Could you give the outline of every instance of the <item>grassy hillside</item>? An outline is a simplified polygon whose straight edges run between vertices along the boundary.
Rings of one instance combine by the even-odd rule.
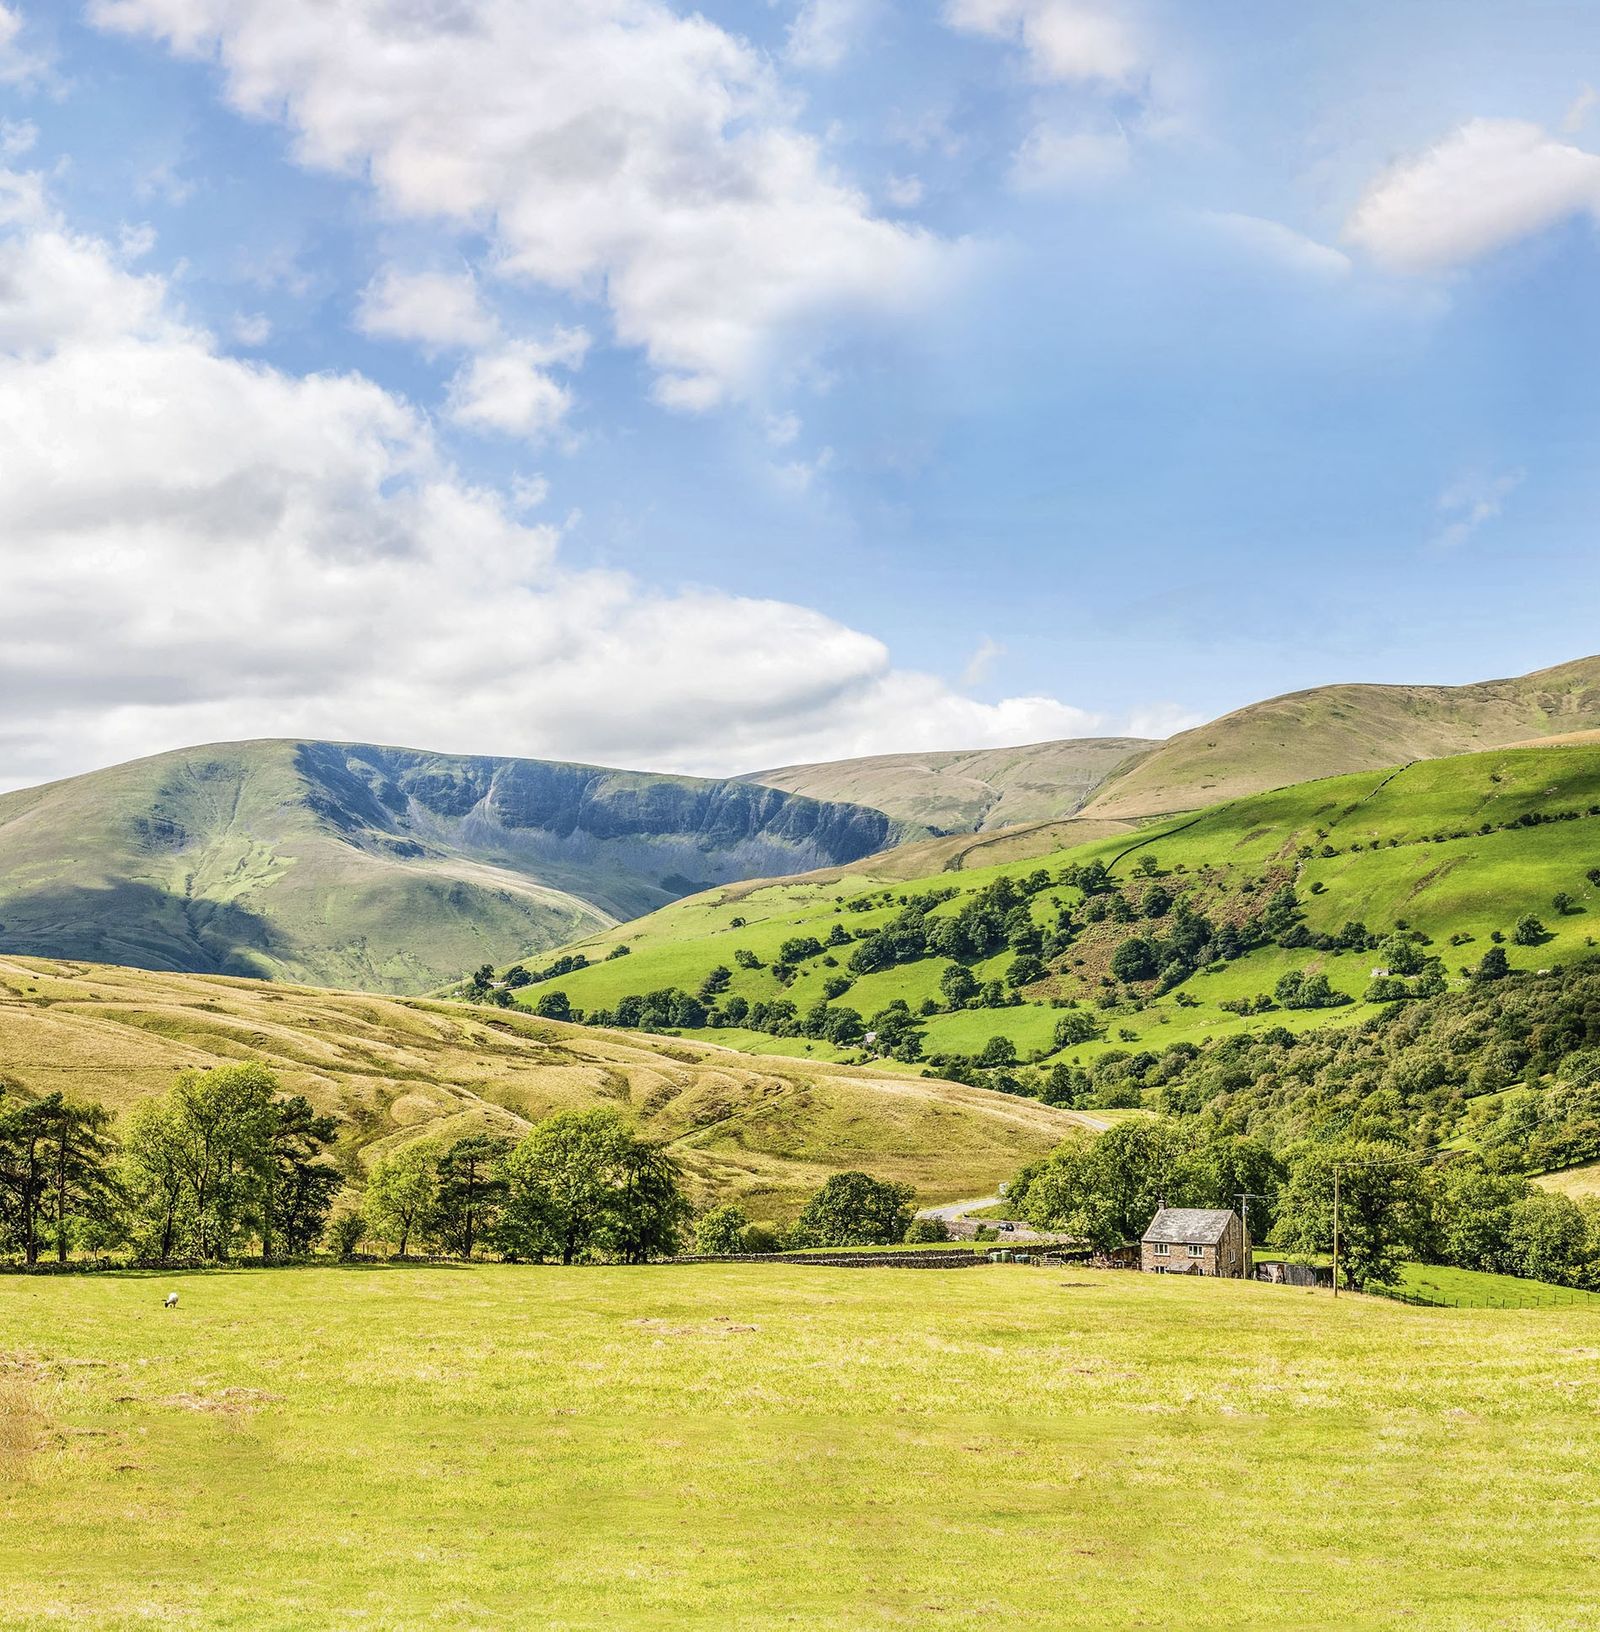
[[[1377,1007],[1362,1000],[1381,962],[1371,949],[1318,945],[1356,919],[1376,938],[1403,927],[1456,983],[1502,933],[1512,969],[1545,968],[1587,951],[1600,932],[1600,894],[1585,875],[1600,862],[1600,747],[1499,750],[1304,784],[1053,854],[914,880],[872,873],[704,894],[578,944],[591,966],[522,989],[517,1000],[531,1005],[557,987],[582,1009],[614,1009],[621,998],[674,986],[693,993],[718,966],[731,972],[721,1003],[791,1001],[802,1016],[823,997],[827,982],[850,981],[834,1000],[869,1017],[895,1000],[935,1007],[925,1018],[925,1053],[976,1053],[994,1035],[1011,1039],[1021,1054],[1085,1061],[1110,1048],[1157,1049],[1270,1025],[1296,1028],[1357,1020]],[[940,988],[952,959],[928,955],[860,975],[848,967],[860,939],[893,923],[916,898],[948,891],[929,911],[930,922],[955,915],[1002,877],[1027,887],[1027,912],[1046,943],[1045,974],[1022,985],[1017,1006],[948,1006]],[[1168,991],[1152,980],[1119,980],[1111,973],[1117,949],[1131,937],[1169,937],[1184,906],[1206,916],[1217,943],[1228,928],[1247,944],[1241,956],[1215,956]],[[1343,1006],[1300,1010],[1277,1004],[1249,1017],[1224,1006],[1267,998],[1289,972],[1325,976]],[[704,1033],[755,1051],[853,1059],[862,1051],[813,1039],[726,1029]],[[1310,944],[1290,947],[1258,936],[1275,894],[1288,886],[1298,903],[1292,916]],[[1065,1004],[1091,1015],[1101,1036],[1057,1051],[1053,1044]],[[1113,887],[1093,904],[1061,874],[1096,861],[1109,867]],[[1014,956],[1004,948],[970,967],[979,984],[1005,980]],[[1538,945],[1516,946],[1510,932],[1525,912],[1542,917],[1547,933]],[[814,938],[823,949],[777,970],[784,941]],[[1159,920],[1144,917],[1144,902],[1156,884],[1172,903]],[[1564,916],[1551,906],[1558,891],[1574,898]]]
[[[1102,787],[1084,809],[1088,816],[1126,820],[1150,819],[1332,774],[1375,770],[1412,760],[1457,755],[1544,736],[1600,728],[1600,657],[1591,657],[1517,678],[1456,687],[1344,685],[1317,688],[1261,702],[1174,737]]]
[[[910,1183],[929,1201],[984,1195],[1026,1160],[1055,1144],[1076,1121],[1071,1113],[960,1085],[808,1063],[752,1061],[724,1048],[575,1028],[498,1011],[205,976],[159,974],[80,964],[0,958],[0,1083],[35,1094],[62,1089],[122,1111],[169,1087],[176,1071],[248,1059],[266,1062],[292,1090],[345,1119],[345,1149],[362,1157],[424,1134],[453,1136],[483,1128],[515,1135],[555,1109],[609,1103],[674,1148],[698,1197],[743,1198],[754,1215],[786,1220],[830,1172],[856,1167]]]
[[[0,797],[0,951],[404,991],[426,990],[472,966],[558,943],[715,883],[851,860],[880,849],[898,834],[881,813],[815,802],[738,783],[651,776],[532,761],[458,757],[365,746],[267,740],[184,750]]]
[[[59,1624],[111,1632],[154,1625],[279,1632],[315,1627],[605,1628],[985,1632],[998,1625],[1092,1632],[1137,1626],[1586,1631],[1598,1621],[1595,1316],[1585,1310],[1437,1310],[1233,1282],[1007,1268],[917,1272],[710,1264],[629,1270],[492,1267],[10,1279],[0,1307],[0,1626]]]
[[[1600,1161],[1567,1168],[1541,1176],[1537,1182],[1544,1188],[1579,1199],[1600,1196]]]
[[[800,765],[750,774],[745,780],[819,799],[868,805],[910,825],[922,825],[943,833],[974,832],[1061,819],[1077,813],[1106,779],[1149,754],[1159,744],[1134,737],[1059,741],[993,750],[882,755],[829,763]]]

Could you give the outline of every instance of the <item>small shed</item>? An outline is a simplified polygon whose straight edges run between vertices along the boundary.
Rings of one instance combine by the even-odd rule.
[[[1248,1250],[1242,1221],[1236,1211],[1225,1209],[1162,1208],[1157,1212],[1141,1241],[1140,1266],[1143,1272],[1189,1274],[1242,1278],[1247,1274]]]

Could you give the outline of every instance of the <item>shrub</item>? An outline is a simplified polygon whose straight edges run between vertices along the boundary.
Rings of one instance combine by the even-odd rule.
[[[908,1244],[916,1244],[947,1241],[951,1239],[949,1227],[942,1218],[920,1218],[913,1220],[905,1232],[904,1241]]]
[[[353,1258],[366,1233],[366,1222],[359,1212],[351,1211],[338,1214],[329,1223],[326,1233],[326,1245],[340,1261],[347,1261]]]
[[[1057,1023],[1054,1036],[1056,1049],[1074,1046],[1094,1040],[1099,1036],[1099,1029],[1092,1015],[1082,1011],[1072,1011],[1063,1016]]]
[[[743,1251],[750,1224],[745,1212],[736,1203],[723,1203],[702,1213],[696,1221],[694,1235],[696,1251],[702,1255],[713,1256],[735,1254]]]

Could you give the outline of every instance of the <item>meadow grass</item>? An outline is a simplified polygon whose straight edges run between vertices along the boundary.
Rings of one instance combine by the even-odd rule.
[[[1556,1171],[1540,1176],[1535,1182],[1545,1188],[1577,1198],[1600,1197],[1600,1162],[1593,1162]]]
[[[1514,1276],[1467,1270],[1448,1266],[1409,1263],[1402,1266],[1401,1279],[1395,1290],[1401,1295],[1441,1305],[1464,1308],[1529,1308],[1581,1306],[1600,1316],[1600,1295],[1580,1290]]]
[[[8,1279],[0,1283],[0,1401],[10,1424],[0,1476],[0,1626],[249,1628],[777,1629],[1240,1628],[1591,1629],[1600,1619],[1599,1316],[1584,1310],[1439,1310],[1244,1283],[1023,1268],[906,1271],[708,1264],[635,1270],[490,1267]]]

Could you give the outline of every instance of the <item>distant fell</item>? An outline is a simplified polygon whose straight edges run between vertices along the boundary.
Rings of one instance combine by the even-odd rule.
[[[1083,809],[1104,782],[1162,746],[1157,742],[1127,736],[1054,741],[1009,748],[880,755],[832,762],[796,765],[748,774],[741,780],[815,798],[871,806],[903,823],[924,826],[939,834],[970,833],[1064,819]]]
[[[899,829],[882,813],[736,782],[653,775],[534,760],[449,755],[372,745],[272,740],[200,746],[0,796],[0,952],[98,960],[152,969],[264,976],[395,992],[427,990],[482,962],[496,962],[579,937],[715,884],[853,861],[895,841]]]
[[[1085,817],[1130,821],[1151,819],[1314,779],[1529,742],[1534,739],[1600,729],[1600,655],[1516,677],[1459,686],[1345,684],[1314,688],[1253,704],[1174,737],[1108,780],[1082,808]]]

